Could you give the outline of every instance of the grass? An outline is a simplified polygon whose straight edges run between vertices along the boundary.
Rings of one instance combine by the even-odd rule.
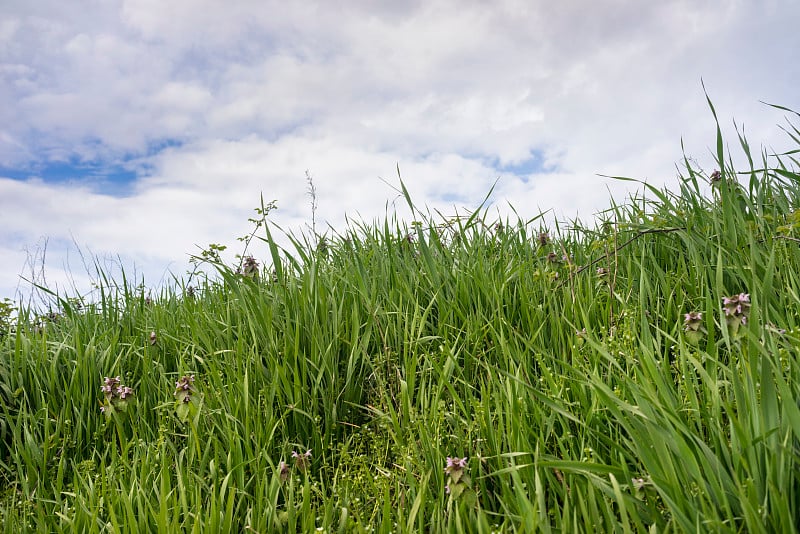
[[[467,218],[448,219],[417,212],[411,225],[389,218],[377,224],[357,224],[319,244],[296,238],[291,249],[281,249],[271,235],[276,227],[261,223],[249,238],[264,240],[272,251],[268,269],[247,261],[238,271],[215,261],[213,249],[201,259],[213,262],[219,274],[192,287],[176,285],[149,299],[129,281],[104,279],[96,301],[59,297],[59,313],[41,317],[32,310],[20,310],[17,321],[0,320],[0,515],[3,532],[596,532],[793,532],[800,523],[800,177],[796,152],[754,155],[743,135],[737,140],[750,168],[735,172],[718,130],[718,172],[709,176],[686,161],[678,192],[643,186],[644,194],[612,205],[592,228],[577,222],[547,230],[543,220],[490,222],[484,209]],[[800,131],[790,125],[786,132],[800,145]],[[133,394],[121,399],[121,386],[131,387]]]

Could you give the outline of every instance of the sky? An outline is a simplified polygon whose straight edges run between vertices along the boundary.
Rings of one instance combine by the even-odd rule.
[[[399,194],[398,170],[415,203],[448,216],[470,212],[493,190],[486,209],[502,218],[514,213],[527,220],[545,211],[556,220],[591,220],[596,213],[637,190],[637,185],[603,176],[629,176],[659,186],[675,186],[683,151],[710,175],[716,128],[704,91],[711,97],[728,143],[736,145],[735,125],[743,126],[750,144],[780,151],[788,140],[779,127],[788,115],[762,102],[800,109],[799,3],[795,0],[610,0],[602,2],[564,0],[276,2],[261,0],[4,0],[0,2],[0,298],[31,299],[33,281],[63,293],[90,295],[96,267],[154,289],[186,274],[190,257],[211,243],[227,244],[226,260],[233,261],[262,197],[278,205],[268,218],[290,233],[310,235],[313,214],[317,232],[344,232],[351,223],[410,217]],[[313,211],[307,176],[312,177],[317,199]],[[255,246],[251,252],[263,263],[268,252]]]

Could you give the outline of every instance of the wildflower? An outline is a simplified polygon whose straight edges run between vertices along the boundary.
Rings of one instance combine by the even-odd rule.
[[[723,309],[726,321],[732,335],[735,336],[738,332],[740,326],[748,324],[748,318],[751,305],[750,302],[750,295],[745,293],[741,293],[730,297],[723,297]]]
[[[444,471],[447,475],[447,482],[445,488],[445,493],[454,499],[459,498],[465,491],[469,492],[473,491],[469,487],[471,483],[469,475],[466,472],[467,462],[467,458],[447,457]]]
[[[175,389],[174,394],[177,403],[176,410],[177,415],[184,423],[188,421],[191,414],[196,412],[196,402],[193,404],[195,400],[196,390],[194,386],[195,379],[194,375],[183,375],[175,384]]]
[[[560,261],[557,254],[553,252],[551,252],[547,254],[546,258],[548,262],[553,263],[559,263]]]
[[[194,392],[195,392],[194,383],[195,379],[194,375],[184,375],[176,382],[174,395],[175,395],[177,399],[184,403],[189,403]]]
[[[151,346],[154,346],[157,342],[157,336],[155,331],[151,331],[150,335],[149,336],[149,342]]]
[[[257,278],[258,274],[259,264],[256,259],[252,256],[248,256],[243,259],[242,267],[239,270],[239,274],[245,277],[250,278]]]
[[[602,267],[601,267],[596,270],[596,274],[599,276],[604,276],[608,274],[608,270],[606,268]]]
[[[101,391],[105,394],[107,398],[111,398],[114,394],[118,385],[120,384],[120,377],[118,376],[113,378],[104,377],[104,384],[101,388]]]
[[[683,321],[685,335],[686,339],[692,344],[696,345],[706,333],[706,329],[703,325],[702,312],[691,312],[684,314],[684,323]]]
[[[289,478],[290,470],[288,465],[284,461],[280,461],[278,468],[278,471],[281,482],[285,482]]]
[[[710,176],[710,182],[713,184],[718,182],[721,181],[721,174],[719,170],[715,170]]]
[[[467,464],[467,458],[465,457],[460,459],[456,457],[455,458],[447,457],[446,460],[446,466],[444,471],[448,474],[452,482],[457,483],[461,478],[463,474],[463,471]]]
[[[456,457],[446,457],[446,466],[445,471],[449,474],[456,470],[460,470],[466,467],[467,458],[465,457],[460,459]]]
[[[729,328],[731,335],[735,336],[738,332],[740,326],[748,324],[749,311],[751,306],[750,301],[750,295],[746,293],[742,293],[729,297],[722,297],[723,309],[726,323]]]
[[[685,332],[696,331],[702,326],[702,312],[690,312],[685,314],[684,325]]]
[[[176,389],[184,391],[188,391],[192,389],[194,381],[195,380],[194,375],[184,375],[181,379],[176,382]]]
[[[726,318],[728,318],[729,325],[731,323],[730,319],[738,320],[742,324],[746,325],[750,307],[750,298],[749,294],[742,293],[729,297],[723,297],[723,306]]]
[[[540,232],[538,236],[538,241],[540,246],[542,247],[546,246],[549,241],[549,234],[546,232]]]
[[[103,384],[100,389],[104,396],[104,400],[100,408],[102,414],[110,415],[116,410],[126,410],[128,402],[132,399],[134,392],[132,388],[121,384],[121,380],[119,376],[115,377],[104,377]]]
[[[305,471],[309,464],[312,454],[311,450],[307,450],[306,453],[299,454],[295,451],[292,452],[292,457],[295,461],[295,466],[301,471]]]

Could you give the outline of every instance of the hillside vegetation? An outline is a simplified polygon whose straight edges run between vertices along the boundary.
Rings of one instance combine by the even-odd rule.
[[[703,172],[686,159],[677,192],[642,186],[642,195],[614,204],[591,227],[575,222],[547,228],[542,217],[529,221],[490,221],[484,208],[465,218],[447,219],[415,211],[417,220],[408,225],[389,217],[381,223],[356,225],[326,239],[297,239],[291,251],[277,246],[271,224],[258,225],[254,238],[268,243],[272,258],[245,259],[239,269],[217,264],[218,276],[164,290],[151,298],[129,281],[105,279],[95,300],[59,297],[57,311],[45,317],[24,309],[0,339],[0,522],[4,532],[669,532],[793,532],[800,523],[800,178],[797,154],[754,154],[743,136],[737,140],[750,168],[734,170],[718,128],[716,172]],[[800,149],[800,130],[785,128]],[[213,249],[200,259],[213,262]]]

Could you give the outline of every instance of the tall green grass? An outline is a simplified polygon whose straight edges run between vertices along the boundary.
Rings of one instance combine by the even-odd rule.
[[[792,532],[800,522],[800,326],[800,176],[796,152],[753,154],[743,135],[737,140],[750,168],[735,171],[718,130],[718,174],[710,175],[686,162],[677,192],[643,186],[642,194],[612,205],[593,227],[578,222],[546,229],[544,219],[491,221],[483,208],[467,218],[442,219],[414,208],[417,220],[408,225],[390,217],[377,224],[355,224],[322,243],[295,237],[289,250],[279,247],[268,224],[254,237],[267,243],[272,255],[254,277],[216,263],[218,275],[193,288],[175,286],[148,300],[130,281],[104,279],[95,302],[61,298],[59,314],[39,325],[34,310],[24,310],[0,340],[0,513],[3,532],[313,532]],[[103,377],[115,377],[135,391],[134,397],[101,414]],[[747,293],[752,305],[743,326],[729,327],[721,299]],[[693,340],[684,330],[685,313],[701,312],[701,338]],[[185,406],[175,382],[194,375],[194,387]],[[445,470],[448,458],[466,458],[466,467]],[[800,131],[790,125],[786,132],[800,145]]]

